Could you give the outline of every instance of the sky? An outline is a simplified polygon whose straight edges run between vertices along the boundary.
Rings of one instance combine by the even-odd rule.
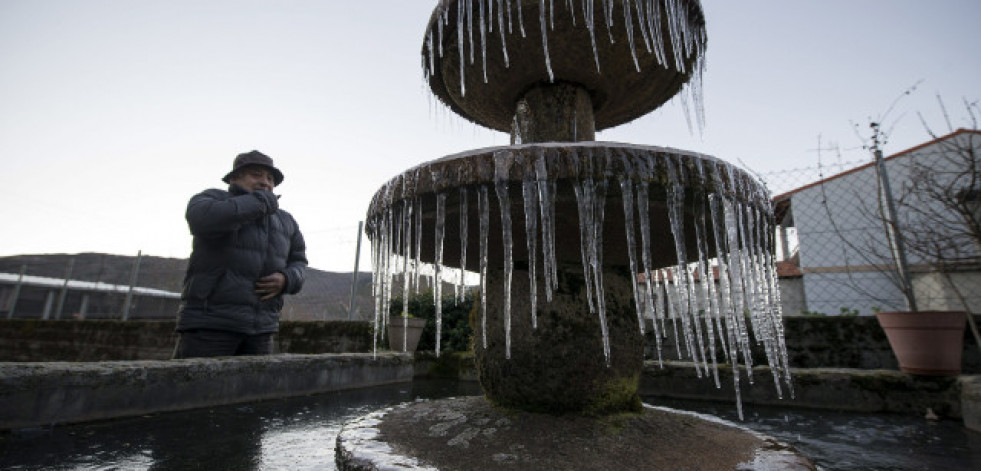
[[[509,144],[508,135],[481,128],[451,114],[432,97],[422,78],[419,53],[435,0],[326,1],[322,0],[0,0],[0,205],[0,255],[97,252],[186,258],[192,241],[183,217],[188,198],[206,188],[219,188],[237,153],[257,149],[273,157],[287,178],[277,189],[281,206],[296,217],[307,241],[310,266],[327,271],[353,271],[359,226],[373,194],[390,178],[420,163],[467,150]],[[681,105],[675,101],[638,120],[597,134],[597,140],[671,147],[713,155],[765,176],[817,165],[820,158],[854,162],[869,158],[862,146],[869,120],[881,120],[890,134],[884,153],[895,153],[929,140],[920,116],[941,134],[948,130],[936,98],[943,97],[955,128],[966,126],[962,102],[981,99],[980,3],[976,0],[702,0],[708,36],[704,82],[705,128],[690,132]],[[369,270],[368,242],[364,239],[360,269]]]

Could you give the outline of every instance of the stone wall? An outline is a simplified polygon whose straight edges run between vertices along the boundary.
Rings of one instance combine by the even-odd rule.
[[[898,363],[892,352],[885,334],[874,316],[849,317],[835,316],[784,317],[785,336],[791,368],[841,368],[898,370]],[[963,374],[981,374],[981,355],[976,342],[969,329],[965,329],[962,359]],[[679,360],[674,340],[674,330],[668,322],[667,327],[668,338],[662,341],[662,357],[666,360]],[[653,334],[648,330],[646,358],[656,360],[657,356]],[[751,341],[755,363],[759,364],[765,362],[766,356],[761,346]],[[718,359],[722,361],[721,350],[717,345]],[[981,316],[974,317],[981,323]],[[685,353],[683,342],[681,352]],[[690,360],[686,357],[680,360]]]
[[[59,321],[48,321],[33,319],[0,320],[0,362],[51,361],[80,362],[122,360],[162,360],[171,358],[177,338],[174,321],[113,321],[109,320]],[[311,354],[328,353],[359,353],[370,352],[372,348],[372,329],[370,323],[341,321],[313,322],[283,321],[275,339],[277,353]]]
[[[25,361],[96,361],[119,360],[157,360],[171,358],[176,339],[173,321],[49,321],[16,319],[0,321],[0,362]],[[784,318],[785,334],[791,366],[797,368],[816,368],[899,369],[883,331],[874,317],[828,317],[788,317]],[[331,321],[325,322],[305,322],[283,321],[276,339],[276,350],[281,353],[310,353],[370,352],[372,348],[372,326],[366,322]],[[973,336],[965,329],[962,366],[965,374],[981,374],[981,355]],[[678,360],[670,322],[667,326],[668,338],[663,341],[662,353],[664,360]],[[649,330],[646,358],[656,360],[655,343]],[[766,357],[762,349],[754,345],[755,363],[762,363]]]

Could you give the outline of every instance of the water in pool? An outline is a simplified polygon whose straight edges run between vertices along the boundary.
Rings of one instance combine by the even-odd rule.
[[[419,398],[435,398],[479,394],[476,383],[449,381],[417,381],[409,383],[309,396],[92,423],[23,430],[0,434],[0,470],[317,470],[334,469],[334,439],[343,422],[380,408]],[[917,416],[890,414],[858,414],[776,408],[747,405],[744,425],[794,445],[826,470],[981,470],[981,434],[965,429],[958,420],[929,421]],[[647,398],[648,402],[715,415],[738,423],[733,404]]]

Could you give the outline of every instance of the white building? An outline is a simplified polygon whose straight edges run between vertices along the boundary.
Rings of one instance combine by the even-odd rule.
[[[876,310],[907,310],[905,299],[895,280],[896,273],[880,203],[876,166],[870,163],[774,197],[774,201],[784,254],[799,265],[802,274],[803,302],[806,311],[833,314],[858,312],[869,316]],[[949,203],[962,204],[973,212],[974,225],[981,221],[979,194],[981,187],[981,131],[963,129],[885,158],[884,162],[897,207],[899,225],[907,246],[905,251],[919,310],[962,310],[965,299],[972,312],[981,312],[981,250],[971,237],[963,215],[949,209]]]

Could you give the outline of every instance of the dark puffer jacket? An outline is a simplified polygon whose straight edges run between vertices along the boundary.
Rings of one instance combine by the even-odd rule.
[[[185,278],[177,330],[181,332],[199,329],[210,329],[236,332],[250,335],[277,332],[284,294],[297,294],[302,287],[307,262],[303,237],[293,217],[279,208],[274,195],[266,191],[248,192],[233,184],[228,191],[210,189],[192,197],[187,208],[186,217],[193,239],[193,249]],[[254,290],[257,279],[275,272],[284,273],[286,281],[283,293],[268,301],[260,301]]]

